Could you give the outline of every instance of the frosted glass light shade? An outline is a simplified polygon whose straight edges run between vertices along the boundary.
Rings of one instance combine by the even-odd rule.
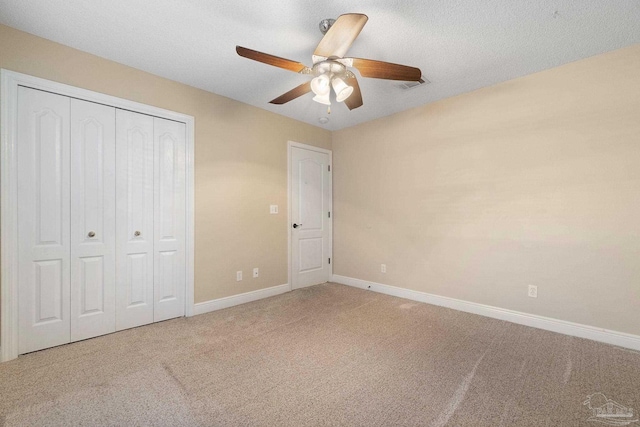
[[[319,95],[319,94],[314,97],[313,100],[319,103],[326,105],[331,105],[330,97],[330,93],[328,90],[325,94],[321,95]]]
[[[312,79],[311,84],[311,88],[313,92],[317,95],[321,96],[330,93],[330,80],[329,76],[325,74],[322,74]]]
[[[332,85],[334,90],[336,94],[336,101],[341,102],[348,98],[353,92],[354,88],[346,84],[341,78],[335,77],[332,81]]]

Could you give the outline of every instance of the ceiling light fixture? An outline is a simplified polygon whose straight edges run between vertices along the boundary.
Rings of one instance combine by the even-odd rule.
[[[338,102],[342,102],[345,100],[353,93],[354,89],[353,87],[346,84],[342,78],[338,77],[334,77],[332,80],[332,86],[336,94],[336,99]]]
[[[313,100],[322,104],[330,106],[331,104],[330,97],[332,86],[336,94],[336,100],[341,103],[348,98],[354,91],[353,87],[345,83],[344,77],[348,75],[345,65],[337,61],[330,60],[318,61],[314,66],[312,71],[317,76],[311,80],[310,85],[311,91],[316,95]]]
[[[325,94],[321,95],[319,94],[314,97],[313,100],[319,103],[330,106],[331,104],[330,97],[330,93],[328,90]]]
[[[319,96],[323,96],[329,94],[330,90],[330,77],[326,74],[321,74],[313,79],[311,82],[311,88],[314,93]]]

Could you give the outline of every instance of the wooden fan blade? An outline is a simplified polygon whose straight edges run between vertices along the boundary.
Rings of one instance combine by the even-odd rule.
[[[363,105],[362,94],[357,80],[355,76],[350,76],[345,79],[345,83],[353,87],[354,89],[352,93],[344,102],[350,110],[357,108]]]
[[[270,103],[280,105],[286,103],[303,95],[311,91],[311,83],[310,81],[300,85],[295,88],[272,100]]]
[[[326,33],[318,45],[314,53],[315,56],[326,57],[343,57],[347,51],[359,34],[369,18],[365,15],[352,13],[339,16],[331,27]]]
[[[419,81],[422,75],[421,70],[418,68],[397,64],[374,60],[355,58],[344,58],[344,61],[352,61],[352,66],[358,69],[362,77],[407,81]]]
[[[300,73],[309,68],[304,65],[304,64],[261,52],[239,46],[236,46],[236,50],[237,54],[243,57],[274,66],[296,72]]]

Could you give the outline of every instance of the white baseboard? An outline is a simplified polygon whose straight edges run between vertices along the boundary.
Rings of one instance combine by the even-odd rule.
[[[563,334],[592,340],[627,348],[640,351],[640,336],[580,324],[491,306],[466,301],[388,285],[337,275],[332,275],[332,281],[337,283],[416,301],[444,307],[506,321],[518,324],[546,330]]]
[[[290,291],[290,287],[288,284],[284,284],[263,289],[208,301],[194,304],[194,315],[202,314],[254,301],[277,295]]]

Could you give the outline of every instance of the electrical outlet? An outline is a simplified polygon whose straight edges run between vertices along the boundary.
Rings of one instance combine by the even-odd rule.
[[[237,271],[236,274],[236,281],[242,281],[242,275],[243,275],[242,271]]]
[[[533,285],[529,285],[528,288],[528,297],[535,298],[537,298],[537,286]]]
[[[278,214],[278,205],[270,205],[270,214]]]
[[[253,271],[253,278],[258,278],[259,276],[259,268],[254,268]]]
[[[386,264],[381,264],[381,271],[382,273],[386,273]]]

